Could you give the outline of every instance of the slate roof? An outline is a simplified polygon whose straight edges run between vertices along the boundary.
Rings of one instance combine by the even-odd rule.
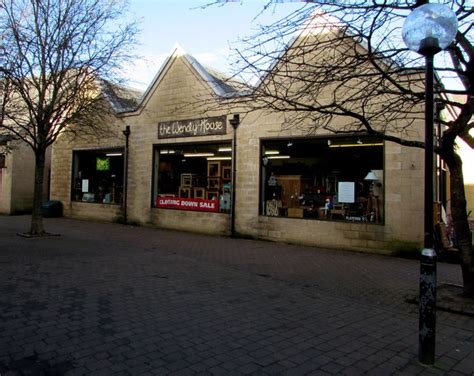
[[[224,98],[228,98],[245,95],[249,94],[252,88],[244,83],[226,75],[225,74],[207,66],[202,65],[199,61],[189,54],[187,54],[178,44],[171,54],[164,62],[158,71],[153,80],[143,95],[139,105],[144,101],[158,80],[162,75],[169,63],[176,57],[181,57],[187,60],[187,61],[210,87],[216,95]]]
[[[222,97],[231,97],[245,95],[249,93],[252,88],[244,83],[226,75],[223,73],[215,69],[201,64],[192,56],[188,54],[184,54],[183,57],[185,57],[207,83],[209,84],[216,94]]]
[[[136,109],[140,102],[144,92],[129,87],[118,85],[102,79],[100,83],[103,92],[106,96],[110,102],[115,111],[119,113],[124,112],[132,111]]]
[[[14,137],[10,135],[0,135],[0,145],[6,145],[8,141],[10,141],[14,139]]]

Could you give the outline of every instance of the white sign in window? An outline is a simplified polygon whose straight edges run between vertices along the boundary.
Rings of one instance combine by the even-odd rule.
[[[355,183],[353,182],[339,182],[338,185],[338,202],[343,203],[354,203],[355,201]]]
[[[83,179],[82,182],[82,192],[85,193],[89,192],[89,180],[87,179]]]

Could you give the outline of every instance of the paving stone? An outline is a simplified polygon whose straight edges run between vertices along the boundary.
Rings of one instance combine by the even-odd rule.
[[[474,358],[471,357],[470,359],[466,359],[461,360],[458,364],[453,367],[454,370],[459,372],[474,375]],[[474,353],[472,353],[472,356],[474,356]]]
[[[0,217],[0,318],[0,375],[19,374],[18,362],[25,358],[50,374],[62,364],[71,368],[61,374],[70,375],[110,374],[123,375],[211,374],[240,375],[348,375],[367,374],[472,376],[474,353],[474,319],[446,312],[439,313],[437,329],[437,363],[431,367],[421,366],[417,360],[418,311],[416,306],[406,303],[406,295],[417,295],[419,265],[417,261],[258,241],[217,237],[103,223],[93,223],[62,218],[45,219],[46,226],[62,234],[54,239],[25,239],[16,236],[29,222],[28,216]],[[459,265],[438,264],[438,279],[461,283]]]

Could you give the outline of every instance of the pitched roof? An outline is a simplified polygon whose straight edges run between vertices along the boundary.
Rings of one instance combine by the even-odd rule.
[[[116,84],[106,80],[102,79],[100,81],[100,85],[104,94],[110,102],[114,110],[119,113],[124,112],[131,111],[135,110],[140,102],[143,92],[132,88]]]
[[[0,135],[0,145],[5,145],[10,141],[14,139],[15,138],[11,135]]]
[[[183,55],[196,70],[200,75],[209,85],[212,88],[216,95],[223,97],[233,97],[247,94],[251,88],[243,82],[239,81],[232,77],[229,77],[223,73],[213,68],[201,64],[192,56],[186,53]]]
[[[164,62],[158,71],[142,97],[140,102],[135,110],[140,106],[141,106],[164,73],[169,64],[176,58],[184,58],[195,71],[209,86],[218,97],[228,98],[245,95],[249,93],[252,88],[248,85],[212,68],[203,65],[195,58],[186,52],[178,45],[176,45],[172,52]]]

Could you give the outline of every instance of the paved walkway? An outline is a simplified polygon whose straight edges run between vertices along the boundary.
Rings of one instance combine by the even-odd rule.
[[[43,239],[25,239],[14,234],[27,230],[30,217],[0,217],[0,375],[246,375],[474,375],[474,318],[446,312],[438,312],[437,341],[437,361],[434,367],[424,367],[417,362],[418,308],[405,300],[418,294],[418,261],[257,241],[207,236],[111,224],[92,223],[61,218],[44,220],[48,230],[62,235]],[[438,282],[460,283],[459,266],[438,263]]]

